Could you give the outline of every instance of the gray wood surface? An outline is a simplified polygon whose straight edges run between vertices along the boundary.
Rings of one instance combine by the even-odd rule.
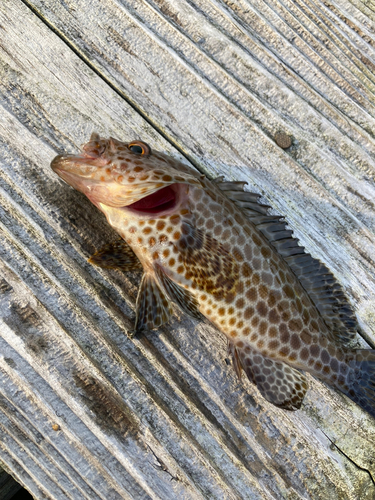
[[[226,365],[226,342],[223,335],[178,313],[166,327],[129,340],[125,333],[133,326],[135,301],[140,274],[99,270],[86,263],[91,253],[115,236],[100,213],[80,194],[61,182],[48,166],[58,152],[75,152],[93,131],[125,140],[138,139],[191,163],[209,176],[225,175],[227,179],[248,180],[248,189],[260,192],[277,213],[285,215],[304,246],[335,272],[354,304],[363,334],[356,343],[375,347],[375,184],[375,93],[375,4],[355,0],[323,1],[130,0],[112,1],[2,0],[0,8],[0,460],[37,499],[310,499],[375,499],[375,421],[352,402],[309,376],[310,388],[301,410],[290,414],[267,403],[250,383],[238,381],[231,366]],[[275,143],[274,135],[282,130],[293,137],[293,147],[284,151]]]

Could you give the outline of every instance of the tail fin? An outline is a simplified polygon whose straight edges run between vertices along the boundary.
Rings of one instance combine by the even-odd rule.
[[[348,357],[349,372],[346,382],[347,382],[348,390],[343,390],[343,388],[339,386],[337,387],[351,399],[375,418],[375,350],[357,350],[347,355]]]

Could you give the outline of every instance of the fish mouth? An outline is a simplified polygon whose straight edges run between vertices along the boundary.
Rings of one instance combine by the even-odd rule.
[[[134,213],[145,216],[166,215],[172,212],[182,204],[187,197],[188,189],[188,185],[186,184],[175,183],[166,186],[151,194],[125,207],[128,210]]]
[[[52,160],[51,165],[52,170],[60,175],[60,173],[65,171],[74,173],[74,170],[78,171],[80,176],[91,176],[92,172],[97,168],[105,165],[109,163],[109,160],[105,158],[100,158],[96,155],[85,152],[81,154],[72,154],[58,155]]]

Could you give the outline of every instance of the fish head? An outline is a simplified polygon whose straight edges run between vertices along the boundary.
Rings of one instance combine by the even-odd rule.
[[[201,187],[200,179],[201,175],[182,163],[158,151],[154,151],[145,143],[140,141],[122,142],[113,138],[105,139],[93,132],[88,143],[83,145],[81,154],[75,155],[59,155],[51,162],[51,168],[65,181],[74,188],[85,194],[90,200],[94,204],[106,214],[106,208],[123,209],[147,217],[151,217],[168,214],[181,204],[183,198],[187,196],[189,186]]]

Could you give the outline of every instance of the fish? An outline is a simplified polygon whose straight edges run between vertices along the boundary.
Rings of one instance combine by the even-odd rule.
[[[211,180],[193,168],[139,140],[124,142],[93,133],[79,154],[65,154],[56,156],[51,163],[52,170],[68,184],[85,195],[101,211],[120,238],[97,251],[89,260],[93,265],[125,271],[144,270],[136,302],[135,333],[159,328],[167,322],[173,313],[172,302],[185,313],[198,320],[208,321],[225,334],[235,372],[240,380],[243,372],[267,401],[280,408],[292,411],[300,408],[308,388],[305,372],[309,373],[343,393],[375,418],[375,350],[351,348],[358,329],[355,313],[342,287],[323,263],[306,253],[281,216],[270,215],[269,206],[261,203],[259,194],[246,191],[244,182],[226,181],[222,178]]]

